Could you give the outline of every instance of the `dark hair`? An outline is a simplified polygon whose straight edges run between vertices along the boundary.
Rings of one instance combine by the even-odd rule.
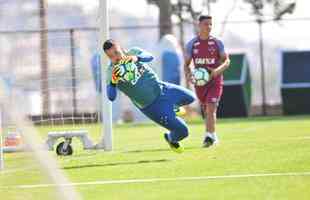
[[[104,51],[108,50],[117,43],[112,39],[109,39],[105,41],[103,45],[103,49]]]
[[[198,19],[199,23],[200,22],[206,19],[212,19],[212,16],[208,15],[200,15]]]

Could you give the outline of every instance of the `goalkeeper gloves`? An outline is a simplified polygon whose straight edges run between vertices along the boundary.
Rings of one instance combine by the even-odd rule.
[[[112,76],[111,83],[114,85],[116,85],[121,78],[121,70],[120,65],[129,63],[130,62],[136,62],[138,61],[138,57],[137,56],[133,56],[129,55],[131,56],[126,56],[121,60],[116,64],[118,65],[114,65],[112,72]]]
[[[112,74],[111,83],[114,85],[116,85],[120,79],[121,77],[121,70],[119,65],[115,65],[112,70]]]
[[[138,61],[138,57],[136,56],[129,55],[125,56],[121,61],[120,60],[118,64],[126,64],[130,62],[137,62]]]

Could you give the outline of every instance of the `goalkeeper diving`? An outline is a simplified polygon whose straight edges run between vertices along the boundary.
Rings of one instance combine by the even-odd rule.
[[[172,84],[160,81],[148,64],[153,60],[153,56],[149,53],[137,47],[128,49],[128,51],[124,49],[115,41],[110,39],[104,42],[103,47],[104,51],[111,61],[107,71],[107,95],[109,100],[114,101],[117,96],[117,89],[119,90],[129,97],[135,106],[150,119],[169,130],[169,133],[165,133],[164,137],[172,150],[178,153],[183,152],[183,148],[179,142],[188,136],[188,128],[184,120],[177,115],[182,107],[191,103],[196,99],[193,93],[185,88]],[[123,74],[127,72],[122,69],[127,65],[135,66],[137,70],[135,72],[133,76],[127,76],[131,78],[124,79]]]

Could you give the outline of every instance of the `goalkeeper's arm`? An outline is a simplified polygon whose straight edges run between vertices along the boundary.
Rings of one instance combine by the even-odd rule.
[[[138,47],[135,47],[131,49],[132,52],[136,52],[133,54],[135,54],[134,56],[136,57],[138,62],[151,62],[154,58],[152,54]]]
[[[138,61],[143,62],[151,62],[154,58],[151,53],[145,51],[141,51],[141,53],[137,55]]]
[[[117,96],[117,92],[116,85],[111,83],[107,85],[107,91],[106,89],[107,95],[110,101],[114,101],[115,100]]]

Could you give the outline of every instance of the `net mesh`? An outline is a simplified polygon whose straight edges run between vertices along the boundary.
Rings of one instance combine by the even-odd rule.
[[[54,157],[55,153],[49,153],[46,149],[46,141],[50,132],[82,130],[89,134],[91,138],[98,141],[101,136],[101,123],[100,117],[102,108],[100,95],[96,90],[96,86],[93,75],[98,72],[91,67],[91,61],[97,49],[98,41],[98,28],[84,28],[83,27],[92,25],[92,27],[98,23],[97,13],[86,14],[79,18],[82,7],[72,3],[65,8],[56,1],[28,1],[15,0],[13,1],[0,1],[0,10],[1,14],[0,21],[0,40],[1,44],[0,51],[1,101],[1,137],[2,141],[1,148],[6,153],[0,158],[4,160],[4,168],[0,173],[0,198],[15,199],[35,199],[39,196],[44,196],[48,199],[80,199],[70,184],[63,171],[57,163]],[[81,141],[73,140],[72,144],[74,151],[82,151],[83,147]],[[64,139],[60,138],[54,143],[54,149]],[[87,20],[90,24],[82,24]],[[69,28],[78,26],[82,28]]]

